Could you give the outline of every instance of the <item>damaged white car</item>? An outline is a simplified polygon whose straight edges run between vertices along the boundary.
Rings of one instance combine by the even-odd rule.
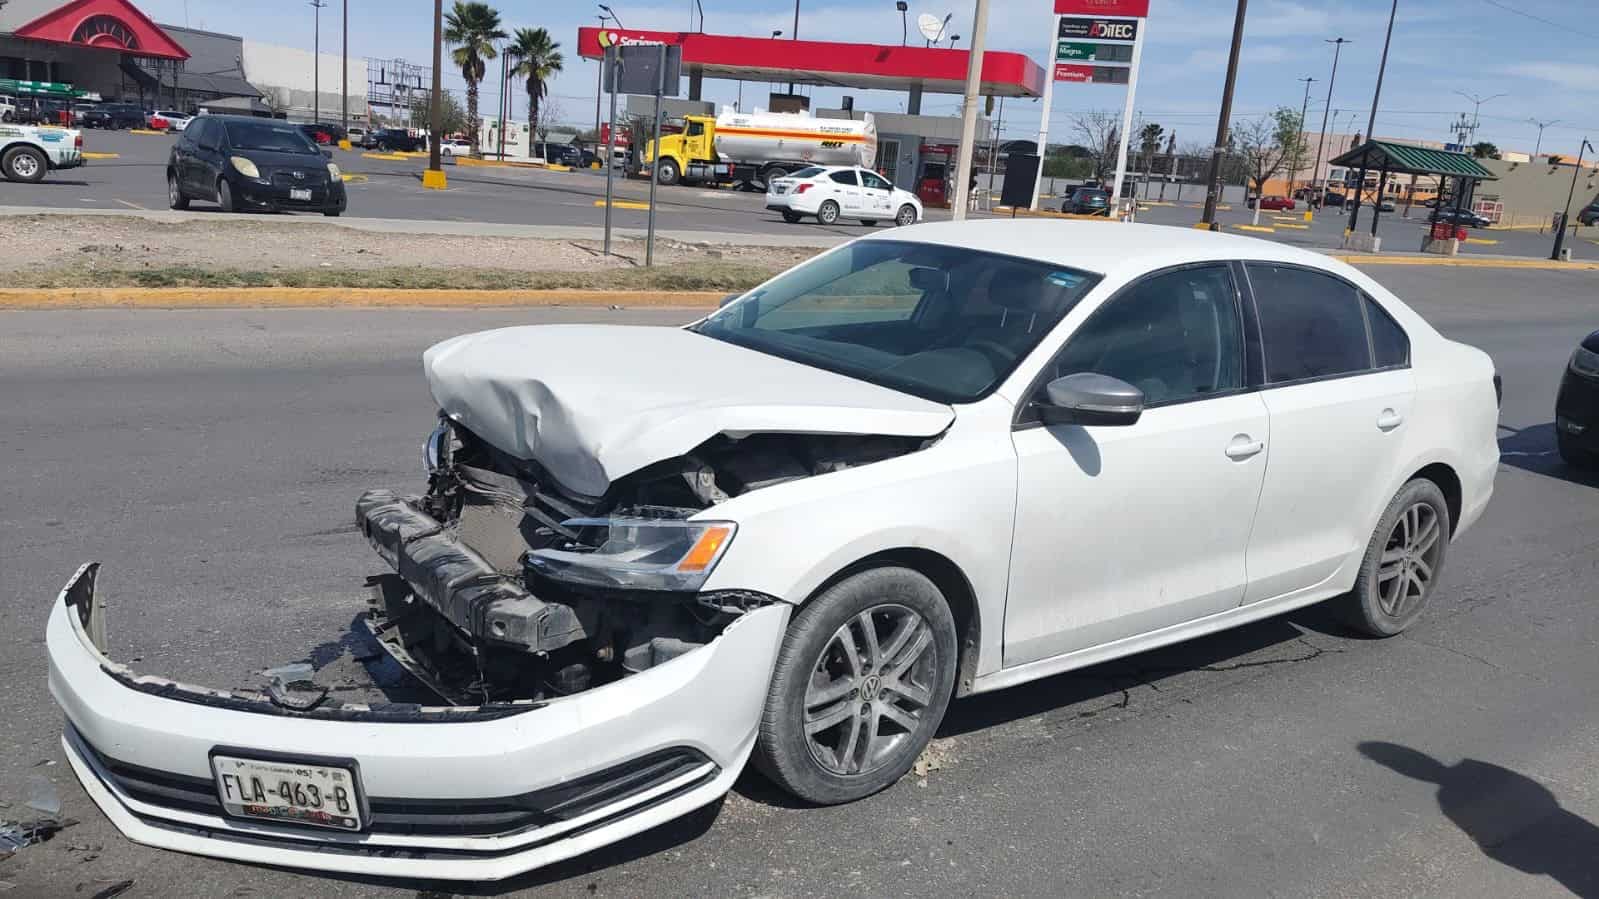
[[[510,328],[451,339],[428,350],[423,365],[441,416],[425,447],[427,486],[418,496],[373,489],[356,501],[356,522],[388,569],[376,578],[369,627],[381,646],[440,697],[434,705],[345,703],[290,680],[262,692],[207,689],[139,673],[111,659],[97,565],[85,565],[63,591],[49,619],[50,686],[66,715],[65,753],[90,796],[124,833],[139,843],[257,863],[386,876],[487,880],[513,875],[635,834],[723,796],[748,760],[797,797],[822,804],[860,799],[897,781],[932,738],[951,700],[1195,637],[1333,597],[1370,634],[1395,634],[1415,620],[1435,587],[1449,544],[1483,513],[1496,473],[1497,376],[1484,353],[1445,339],[1385,289],[1345,264],[1279,244],[1167,228],[1021,220],[919,225],[857,240],[786,272],[685,329],[580,325]]]

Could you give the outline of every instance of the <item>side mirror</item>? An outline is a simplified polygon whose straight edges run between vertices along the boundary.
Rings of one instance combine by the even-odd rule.
[[[1095,373],[1077,373],[1056,379],[1046,384],[1045,395],[1036,405],[1041,420],[1048,424],[1070,424],[1104,426],[1123,426],[1135,424],[1141,416],[1145,399],[1140,389],[1117,378]]]

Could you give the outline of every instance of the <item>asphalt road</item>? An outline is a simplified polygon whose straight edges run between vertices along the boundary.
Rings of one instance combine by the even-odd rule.
[[[419,185],[423,159],[385,160],[357,151],[333,151],[342,171],[358,176],[348,184],[351,216],[403,220],[598,227],[604,220],[605,179],[602,172],[582,170],[566,172],[489,167],[446,166],[449,189],[429,192]],[[85,136],[86,151],[118,154],[115,159],[93,159],[84,168],[56,173],[37,185],[0,182],[0,205],[79,209],[166,209],[164,168],[174,136],[88,131]],[[658,188],[657,226],[674,231],[815,235],[818,231],[850,238],[862,232],[853,222],[828,228],[809,220],[792,226],[764,208],[763,195],[688,186]],[[1307,224],[1300,213],[1262,213],[1256,237],[1318,248],[1339,247],[1348,221],[1340,210],[1328,208]],[[1477,231],[1461,249],[1464,253],[1548,257],[1553,237],[1532,231]],[[1187,227],[1199,220],[1203,195],[1192,185],[1180,193],[1171,185],[1164,201],[1157,192],[1139,217],[1141,221]],[[648,212],[649,182],[616,179],[612,220],[617,227],[645,228]],[[1417,207],[1408,220],[1399,213],[1382,215],[1379,225],[1385,251],[1416,252],[1420,248],[1426,210]],[[1575,259],[1599,259],[1599,230],[1588,228],[1569,241]],[[1238,203],[1218,213],[1218,221],[1231,231],[1253,224],[1253,213]],[[1046,197],[1040,207],[1058,210],[1060,198]],[[930,220],[949,218],[947,210],[928,210]],[[1369,227],[1369,208],[1361,210],[1363,231]]]
[[[365,601],[360,579],[381,567],[351,527],[353,497],[370,485],[413,487],[422,480],[419,446],[433,415],[417,359],[426,344],[457,332],[511,323],[573,319],[668,324],[689,314],[622,310],[15,312],[0,317],[0,592],[0,803],[0,818],[16,815],[40,778],[53,783],[77,826],[0,864],[0,878],[23,896],[83,896],[130,878],[128,897],[203,896],[436,896],[517,892],[538,896],[747,895],[1526,896],[1599,895],[1599,606],[1599,477],[1571,472],[1552,453],[1554,387],[1575,340],[1599,322],[1592,273],[1382,267],[1373,271],[1450,335],[1488,349],[1507,383],[1497,493],[1482,522],[1452,548],[1441,591],[1413,631],[1385,642],[1354,637],[1316,608],[1152,653],[954,704],[937,744],[942,767],[859,803],[826,809],[796,807],[751,773],[721,807],[515,882],[474,888],[321,877],[143,849],[122,839],[77,788],[57,744],[62,719],[46,693],[43,623],[56,590],[83,559],[103,559],[113,654],[146,670],[217,685],[260,685],[259,670],[296,659],[348,664],[347,632]]]

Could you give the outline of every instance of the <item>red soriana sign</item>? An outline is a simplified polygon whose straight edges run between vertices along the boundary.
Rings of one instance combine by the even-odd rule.
[[[1055,81],[1065,82],[1088,83],[1093,79],[1094,66],[1073,64],[1057,64],[1054,68],[1054,73],[1053,77]]]
[[[1054,11],[1057,15],[1108,16],[1148,18],[1149,0],[1055,0]]]

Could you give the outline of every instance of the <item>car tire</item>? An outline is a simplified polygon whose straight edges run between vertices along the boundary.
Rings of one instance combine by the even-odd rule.
[[[841,211],[838,203],[832,200],[827,200],[822,203],[818,209],[817,216],[819,223],[826,225],[832,225],[837,223],[840,217]]]
[[[898,226],[907,226],[916,223],[917,219],[917,215],[915,207],[908,203],[902,205],[896,213],[895,222]]]
[[[782,211],[781,214],[784,221],[791,224],[800,222],[803,219],[801,214],[789,211]]]
[[[656,164],[656,181],[663,186],[675,185],[679,180],[681,173],[675,161],[669,158],[663,158]]]
[[[1432,480],[1418,478],[1407,482],[1389,504],[1367,544],[1353,591],[1341,598],[1343,617],[1354,628],[1373,637],[1393,636],[1407,629],[1420,615],[1442,572],[1453,527],[1448,504],[1442,491]]]
[[[189,208],[189,200],[183,193],[175,173],[168,173],[167,179],[168,187],[169,208],[176,210],[184,210]]]
[[[233,213],[238,211],[237,204],[230,184],[224,179],[219,179],[217,187],[217,201],[222,212]]]
[[[376,149],[380,152],[387,153],[390,149],[389,145],[385,141],[381,141],[376,145]]]
[[[756,767],[781,788],[806,801],[827,806],[857,800],[890,786],[908,772],[936,732],[949,703],[956,675],[957,633],[945,595],[923,574],[900,566],[863,570],[842,579],[803,606],[788,627],[773,671],[754,756]]]
[[[1569,466],[1586,469],[1599,468],[1599,455],[1576,446],[1574,440],[1565,433],[1557,431],[1557,449],[1562,460]]]
[[[33,147],[24,145],[11,148],[0,159],[0,173],[8,180],[17,182],[36,183],[43,180],[49,169],[48,159],[41,151]]]
[[[339,217],[343,210],[326,210],[322,213],[327,217]]]

